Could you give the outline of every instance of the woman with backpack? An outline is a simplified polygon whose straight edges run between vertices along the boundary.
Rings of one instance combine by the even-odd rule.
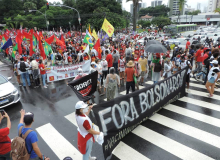
[[[153,67],[152,72],[153,70],[152,76],[152,80],[154,83],[154,84],[158,82],[159,80],[160,82],[161,76],[162,66],[160,62],[160,55],[158,55],[157,54],[156,59],[153,60],[151,64],[152,69]]]

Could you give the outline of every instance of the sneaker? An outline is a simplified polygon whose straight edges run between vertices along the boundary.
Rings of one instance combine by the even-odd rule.
[[[94,157],[91,157],[90,155],[89,160],[96,160],[98,158]]]
[[[22,84],[19,84],[19,86],[22,86]]]
[[[44,86],[44,88],[47,88],[47,86]]]

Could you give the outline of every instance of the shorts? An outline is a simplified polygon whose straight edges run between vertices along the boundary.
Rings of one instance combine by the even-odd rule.
[[[189,83],[190,81],[190,74],[187,74],[186,77],[186,83]]]
[[[210,83],[215,83],[215,79],[216,78],[212,77],[207,81]]]
[[[125,70],[125,67],[123,68],[119,67],[119,71],[122,72],[126,71]]]
[[[173,68],[173,71],[178,71],[178,66],[177,68]]]
[[[148,65],[152,64],[151,63],[151,60],[148,60]]]
[[[140,76],[143,77],[145,76],[145,71],[141,71],[141,72]]]

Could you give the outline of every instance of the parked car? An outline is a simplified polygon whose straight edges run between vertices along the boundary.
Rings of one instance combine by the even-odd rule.
[[[0,74],[0,108],[3,108],[12,104],[16,103],[20,101],[20,96],[19,92],[15,86],[10,82],[11,78],[12,77],[9,77],[7,78]]]

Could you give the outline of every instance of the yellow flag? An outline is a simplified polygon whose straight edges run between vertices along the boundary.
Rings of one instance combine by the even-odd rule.
[[[93,28],[92,36],[97,40],[98,40],[98,37],[95,30]]]
[[[112,35],[114,32],[114,27],[108,22],[106,18],[105,18],[103,23],[102,28],[108,35],[110,37],[112,37]]]
[[[90,23],[89,25],[89,31],[90,35],[92,35],[90,27]]]

